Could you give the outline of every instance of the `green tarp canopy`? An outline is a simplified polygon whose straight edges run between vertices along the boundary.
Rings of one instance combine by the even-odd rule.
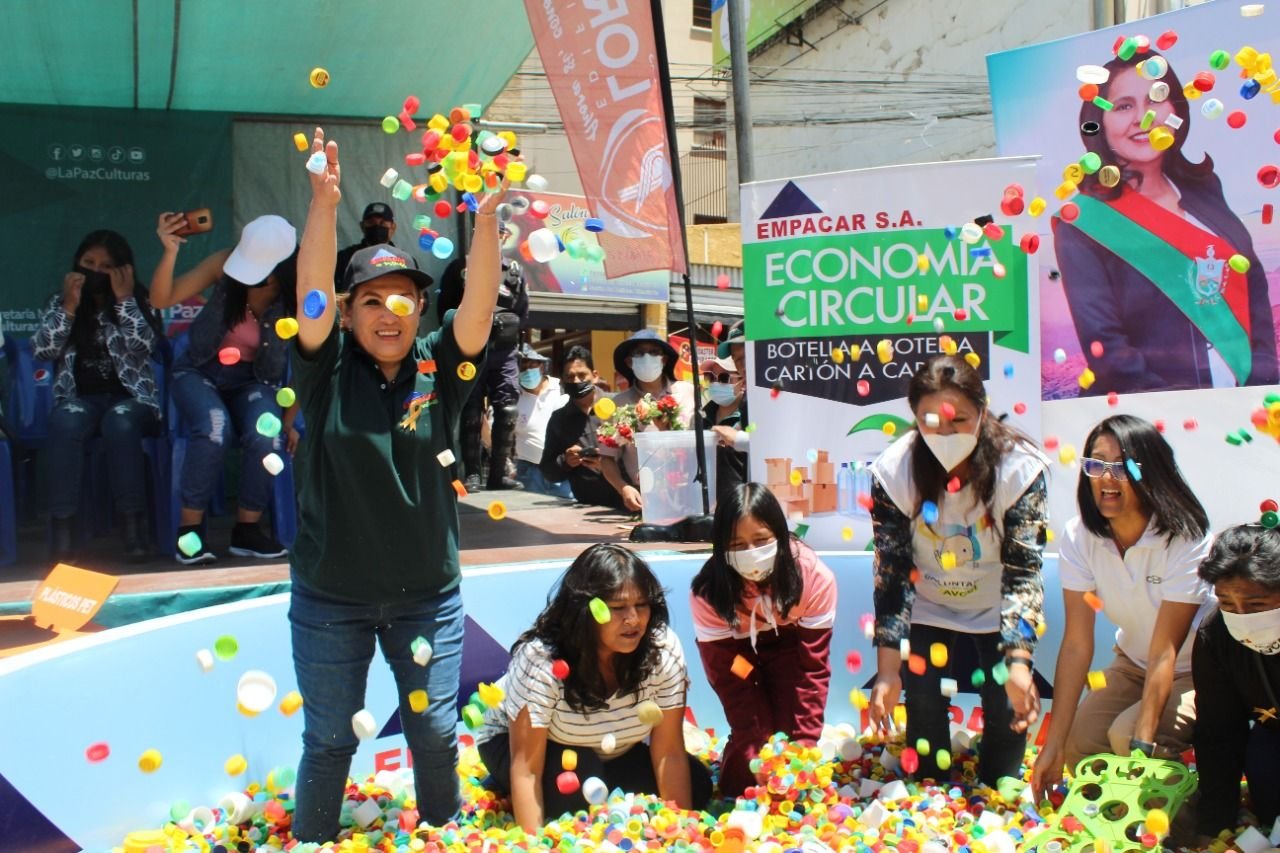
[[[377,117],[398,113],[405,96],[419,95],[424,109],[466,103],[488,104],[501,90],[533,45],[522,0],[105,0],[0,0],[4,28],[0,38],[0,102],[78,107],[108,107],[343,117]],[[332,79],[324,89],[312,88],[308,76],[314,67],[325,67]]]

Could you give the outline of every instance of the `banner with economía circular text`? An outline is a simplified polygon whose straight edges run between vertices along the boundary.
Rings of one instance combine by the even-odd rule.
[[[1033,218],[1001,214],[1021,209],[1036,195],[1034,157],[884,167],[753,183],[742,187],[743,254],[748,351],[751,476],[772,489],[798,530],[814,547],[863,547],[870,539],[868,464],[910,428],[913,419],[905,398],[911,377],[930,357],[948,350],[976,362],[986,384],[991,412],[1038,439],[1040,387],[1038,299],[1029,283],[1038,280],[1035,240],[1023,240]]]

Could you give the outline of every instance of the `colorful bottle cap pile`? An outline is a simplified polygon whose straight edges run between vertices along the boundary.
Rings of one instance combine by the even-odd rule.
[[[130,837],[160,839],[161,849],[235,849],[308,853],[316,850],[451,853],[553,849],[568,853],[664,850],[680,853],[719,853],[850,850],[859,853],[946,853],[1010,853],[1032,849],[1050,853],[1079,849],[1142,850],[1144,841],[1162,841],[1188,789],[1186,770],[1168,762],[1153,761],[1150,774],[1160,786],[1161,804],[1145,809],[1136,800],[1119,830],[1139,826],[1138,842],[1110,842],[1106,835],[1097,835],[1066,806],[1088,795],[1126,793],[1112,785],[1131,760],[1108,757],[1066,795],[1057,789],[1039,811],[1031,804],[1024,780],[1003,778],[995,790],[976,783],[976,757],[967,749],[955,751],[950,783],[931,786],[903,780],[898,774],[905,746],[858,738],[852,726],[827,727],[817,745],[801,745],[776,734],[759,754],[758,783],[733,802],[717,802],[707,811],[681,811],[653,797],[606,791],[600,778],[578,779],[572,757],[561,764],[564,786],[583,798],[581,811],[553,819],[536,835],[525,834],[515,823],[507,802],[482,785],[488,776],[473,746],[463,745],[459,768],[464,803],[459,820],[440,827],[420,827],[410,770],[381,771],[361,784],[350,783],[344,792],[340,838],[324,845],[293,844],[289,838],[295,778],[290,768],[276,768],[263,785],[255,783],[197,814],[186,802],[174,803],[171,822],[161,830],[141,831]],[[719,759],[717,739],[703,736],[698,757],[716,771]],[[197,827],[191,816],[208,819]],[[1090,825],[1104,826],[1110,823],[1100,818]]]

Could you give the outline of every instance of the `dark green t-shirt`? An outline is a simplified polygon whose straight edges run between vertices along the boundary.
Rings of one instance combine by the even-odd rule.
[[[428,598],[451,589],[459,584],[458,525],[453,467],[444,467],[436,457],[446,449],[459,456],[458,433],[461,408],[476,381],[459,378],[458,366],[468,360],[482,372],[484,355],[464,359],[454,338],[451,311],[441,329],[417,340],[394,381],[389,382],[371,358],[357,346],[353,336],[335,327],[320,349],[310,358],[293,349],[293,384],[302,408],[307,433],[295,459],[299,516],[298,535],[291,551],[292,574],[306,587],[321,594],[364,604]],[[410,399],[426,394],[413,431],[402,425]]]

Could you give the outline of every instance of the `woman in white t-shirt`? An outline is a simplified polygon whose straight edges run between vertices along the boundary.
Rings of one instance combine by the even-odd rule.
[[[1043,617],[1042,554],[1047,528],[1046,460],[1028,437],[1007,426],[988,410],[981,374],[961,357],[937,355],[916,372],[909,385],[908,402],[916,418],[915,428],[893,443],[872,465],[872,518],[876,556],[874,603],[878,672],[868,711],[874,727],[888,730],[905,679],[909,770],[917,760],[919,778],[945,779],[950,763],[949,697],[959,681],[980,687],[985,724],[980,750],[979,778],[994,787],[1002,776],[1020,776],[1028,726],[1038,717],[1039,702],[1032,675],[1032,656]],[[970,649],[977,653],[978,671],[958,669]]]
[[[522,828],[531,833],[564,813],[585,809],[616,787],[631,793],[655,794],[685,809],[704,807],[712,794],[708,768],[684,750],[683,724],[688,676],[681,644],[670,627],[664,591],[644,560],[619,545],[599,544],[586,549],[567,570],[534,625],[517,640],[507,672],[498,683],[505,693],[502,701],[488,711],[475,739],[495,790],[511,797],[512,812]]]
[[[1085,442],[1077,498],[1080,514],[1068,523],[1060,552],[1059,567],[1066,613],[1065,631],[1054,677],[1054,711],[1047,739],[1033,768],[1032,784],[1038,795],[1062,779],[1064,762],[1073,768],[1085,756],[1105,752],[1126,756],[1133,750],[1175,759],[1190,746],[1195,716],[1195,696],[1191,670],[1193,639],[1199,624],[1215,605],[1212,590],[1196,573],[1212,544],[1207,515],[1178,468],[1172,450],[1153,424],[1132,415],[1115,415],[1096,425]],[[1105,671],[1105,686],[1080,700],[1094,653],[1095,611],[1100,610],[1116,626],[1115,659]]]

